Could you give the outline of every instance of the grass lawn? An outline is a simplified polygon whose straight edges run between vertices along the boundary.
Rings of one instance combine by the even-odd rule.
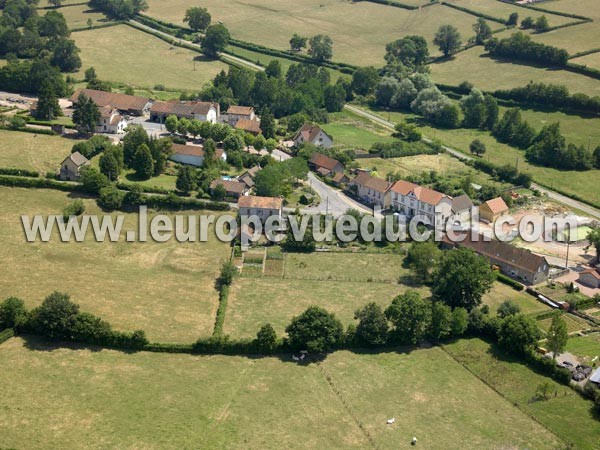
[[[520,170],[531,173],[535,181],[549,188],[559,188],[565,192],[575,194],[585,200],[596,203],[600,197],[600,184],[596,182],[600,176],[600,170],[591,170],[583,172],[571,171],[562,171],[555,169],[532,165],[525,160],[524,152],[499,142],[487,132],[473,129],[438,129],[427,126],[422,126],[422,131],[426,136],[437,139],[449,146],[470,155],[469,146],[474,139],[480,139],[486,146],[487,151],[483,157],[493,163],[500,165],[510,164],[514,166],[517,162]],[[414,120],[415,115],[398,112],[390,112],[390,119],[395,122],[410,120]],[[387,113],[375,111],[383,117],[387,117]],[[364,160],[365,165],[373,160]],[[570,126],[564,126],[564,130],[569,130]]]
[[[533,297],[523,291],[517,291],[511,288],[511,287],[499,282],[495,282],[491,291],[484,295],[482,303],[489,306],[491,314],[495,314],[499,306],[506,300],[511,300],[518,305],[522,313],[527,314],[534,314],[547,311],[551,308],[538,301]]]
[[[435,82],[452,85],[457,85],[464,81],[468,81],[480,89],[488,91],[494,91],[498,89],[508,89],[527,85],[531,81],[542,81],[546,83],[564,85],[573,93],[583,93],[593,96],[600,95],[600,83],[595,79],[582,75],[566,71],[513,63],[507,60],[496,60],[484,55],[485,51],[482,46],[478,46],[460,53],[450,60],[430,65],[432,77]],[[577,27],[563,29],[568,33]]]
[[[77,141],[56,136],[40,135],[30,133],[2,130],[0,130],[0,167],[11,167],[20,169],[37,170],[43,175],[48,171],[57,171],[62,161],[70,154],[72,146]]]
[[[600,440],[600,428],[592,413],[592,403],[584,399],[570,389],[534,372],[519,361],[497,352],[496,348],[478,339],[469,339],[444,346],[445,350],[464,365],[469,370],[492,387],[510,402],[545,426],[565,441],[573,444],[572,447],[580,450],[597,449],[597,445]],[[551,383],[552,391],[556,390],[557,396],[545,401],[531,401],[537,388],[542,383]]]
[[[410,274],[409,270],[402,267],[404,255],[387,254],[337,253],[319,253],[311,254],[287,253],[285,259],[285,278],[294,279],[298,278],[302,279],[342,281],[360,281],[364,282],[375,281],[396,283],[400,276]]]
[[[266,323],[271,323],[280,336],[293,317],[298,315],[311,305],[318,305],[336,314],[345,326],[352,322],[355,311],[370,302],[377,302],[384,308],[390,304],[394,297],[407,290],[408,286],[391,283],[379,283],[328,281],[298,280],[264,277],[259,279],[242,277],[235,281],[230,292],[227,314],[225,321],[225,332],[233,337],[254,337],[261,326]],[[417,289],[425,296],[430,295],[427,288]]]
[[[19,214],[61,214],[63,209],[72,199],[69,195],[58,191],[1,187],[0,195],[4,202],[0,218],[0,256],[4,268],[0,275],[0,290],[4,297],[12,295],[22,298],[30,308],[38,305],[47,295],[56,290],[69,293],[73,301],[81,305],[82,310],[98,315],[120,330],[144,329],[152,341],[193,343],[199,336],[211,335],[218,299],[213,286],[221,264],[229,256],[229,247],[212,237],[205,243],[179,243],[174,239],[164,243],[156,243],[150,239],[145,243],[117,242],[94,242],[91,233],[84,242],[60,243],[56,231],[50,243],[26,243]],[[137,214],[125,214],[123,230],[137,230]],[[101,213],[93,200],[84,200],[87,214]]]
[[[503,399],[438,348],[418,350],[408,353],[358,354],[343,351],[331,355],[321,364],[299,365],[287,359],[157,354],[143,352],[130,354],[107,350],[51,347],[38,341],[15,338],[0,346],[0,381],[5,388],[0,399],[0,433],[9,448],[45,449],[50,448],[81,448],[94,441],[102,448],[178,449],[183,448],[256,448],[273,449],[368,448],[394,449],[408,447],[413,434],[419,437],[419,444],[429,449],[533,448],[554,449],[561,443],[556,437]],[[388,417],[397,417],[395,425],[385,425]]]
[[[333,137],[335,147],[344,148],[368,150],[375,142],[392,142],[395,140],[388,129],[375,125],[369,120],[356,115],[348,111],[329,114],[329,123],[320,125],[326,132]]]
[[[135,175],[135,171],[131,170],[127,172],[121,177],[125,180],[124,181],[133,183],[133,182],[141,184],[143,186],[152,187],[156,187],[176,191],[176,183],[177,177],[173,175],[163,174],[153,177],[148,180],[141,181],[137,179]]]
[[[227,70],[228,66],[220,61],[208,61],[200,54],[183,48],[175,47],[155,37],[126,25],[120,25],[106,29],[89,30],[75,33],[71,36],[81,50],[82,67],[79,74],[83,76],[83,71],[92,66],[96,69],[99,79],[128,83],[138,87],[151,88],[160,84],[170,88],[193,90],[199,91],[205,83],[211,80],[222,70]]]
[[[600,333],[595,333],[591,334],[588,334],[584,336],[577,336],[569,338],[567,343],[566,350],[580,357],[590,360],[596,357],[600,357]]]
[[[201,6],[208,8],[214,22],[223,21],[235,38],[279,49],[288,49],[291,36],[295,33],[305,36],[312,36],[320,33],[328,35],[333,39],[333,60],[355,64],[381,66],[386,44],[403,36],[416,34],[424,36],[430,44],[430,51],[434,54],[440,54],[431,42],[440,25],[450,23],[457,27],[465,40],[473,35],[472,26],[476,17],[447,7],[437,5],[413,11],[367,2],[350,2],[343,0],[307,0],[300,2],[289,0],[268,0],[223,2],[219,0],[206,0]],[[173,23],[182,23],[189,0],[175,0],[168,2],[160,0],[150,0],[147,14]]]

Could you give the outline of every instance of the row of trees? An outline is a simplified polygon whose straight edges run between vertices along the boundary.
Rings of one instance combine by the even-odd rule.
[[[55,340],[64,340],[137,350],[148,344],[144,331],[139,330],[129,333],[115,331],[109,323],[89,313],[81,312],[79,306],[71,301],[69,294],[54,292],[45,298],[41,305],[29,311],[25,308],[24,303],[20,298],[10,297],[0,303],[0,329],[12,328],[19,332],[33,333]]]
[[[223,71],[216,76],[212,84],[204,88],[198,95],[202,100],[219,102],[223,110],[232,104],[251,104],[256,106],[261,118],[261,128],[266,139],[274,136],[274,126],[273,117],[282,117],[302,112],[315,121],[322,122],[324,117],[323,111],[341,111],[351,90],[350,82],[340,78],[335,84],[331,84],[330,73],[327,69],[309,64],[293,64],[284,75],[280,63],[276,60],[271,62],[264,72],[254,73],[248,70],[231,67],[227,72]]]
[[[492,56],[541,64],[562,67],[566,66],[569,56],[566,50],[533,41],[531,37],[521,32],[513,34],[511,37],[502,39],[489,39],[485,45],[485,48]]]
[[[291,50],[295,52],[299,52],[306,48],[308,42],[308,54],[314,59],[321,62],[331,60],[333,56],[333,40],[327,35],[319,34],[309,38],[294,34],[289,41]]]

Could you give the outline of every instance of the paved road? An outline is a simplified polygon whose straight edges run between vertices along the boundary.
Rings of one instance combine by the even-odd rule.
[[[185,43],[186,45],[201,51],[201,46],[190,41],[185,40],[177,38],[167,33],[160,31],[134,20],[129,20],[129,23],[133,25],[134,27],[143,29],[162,36],[166,37],[170,39],[176,39],[181,43]],[[219,56],[224,59],[232,61],[243,65],[253,70],[265,71],[265,68],[261,66],[241,58],[225,53],[219,53]]]
[[[584,203],[565,196],[557,192],[534,183],[530,186],[548,195],[548,197],[565,205],[583,212],[596,219],[600,219],[600,210]],[[347,104],[344,108],[356,114],[366,118],[386,128],[394,130],[395,123],[388,121],[377,115],[352,105]],[[472,160],[473,157],[448,146],[442,145],[445,151],[458,158],[464,160]],[[432,142],[430,138],[423,136],[423,140],[427,142]]]
[[[349,209],[356,209],[367,214],[373,214],[372,210],[350,198],[341,191],[334,188],[328,185],[322,181],[311,172],[308,173],[308,183],[319,196],[321,200],[318,206],[303,208],[302,212],[313,214],[321,214],[330,213],[336,218],[342,215]],[[279,161],[283,161],[291,158],[290,155],[275,148],[272,154],[273,158]]]
[[[350,198],[340,191],[328,185],[319,179],[310,171],[308,177],[309,186],[319,195],[321,200],[318,206],[306,208],[302,211],[313,214],[328,213],[333,215],[333,217],[338,217],[344,214],[349,209],[355,209],[367,214],[373,214],[372,210]]]

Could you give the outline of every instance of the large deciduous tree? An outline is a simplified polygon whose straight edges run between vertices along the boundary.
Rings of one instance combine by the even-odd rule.
[[[328,35],[319,34],[310,38],[309,43],[309,48],[308,52],[310,56],[314,59],[318,61],[322,61],[331,60],[333,53],[333,48],[332,50],[333,43],[332,39]]]
[[[341,323],[333,314],[318,306],[311,306],[301,314],[293,318],[291,322],[286,328],[290,347],[296,349],[305,349],[312,352],[324,352],[329,350],[342,341],[343,337],[343,327]]]
[[[386,318],[393,324],[392,335],[400,343],[416,345],[420,343],[426,336],[429,330],[431,322],[431,306],[429,301],[422,299],[419,293],[415,291],[409,290],[394,299],[389,307],[385,311]]]
[[[491,270],[488,260],[468,249],[455,249],[444,253],[433,275],[432,292],[435,298],[453,307],[463,307],[470,310],[479,305],[484,294],[490,290],[495,279],[495,273]]]
[[[198,7],[190,7],[186,12],[184,18],[184,22],[188,24],[191,29],[197,32],[200,31],[205,31],[211,22],[211,16],[206,8]]]
[[[434,44],[437,45],[441,52],[447,57],[454,54],[460,49],[461,43],[461,39],[460,34],[455,26],[449,25],[442,25],[438,30],[433,41]]]
[[[210,25],[207,29],[201,44],[202,51],[208,56],[216,58],[220,52],[222,52],[228,44],[230,39],[230,34],[227,28],[222,24],[218,24],[214,25]]]

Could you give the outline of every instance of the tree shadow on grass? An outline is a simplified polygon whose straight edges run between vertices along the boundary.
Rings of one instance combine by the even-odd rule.
[[[25,348],[32,351],[47,352],[51,352],[62,349],[66,349],[74,351],[87,350],[96,353],[106,350],[110,350],[125,354],[130,354],[137,353],[137,351],[133,350],[114,349],[105,347],[80,343],[74,342],[56,340],[52,340],[48,338],[34,335],[24,334],[20,334],[17,336],[23,339]]]

